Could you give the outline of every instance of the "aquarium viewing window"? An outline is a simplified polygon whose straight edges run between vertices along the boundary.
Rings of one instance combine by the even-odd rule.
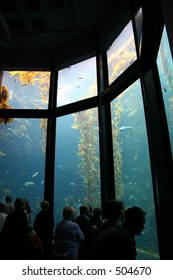
[[[14,109],[44,109],[48,108],[49,89],[50,79],[50,72],[23,71],[3,71],[2,85],[7,93],[7,97],[5,102],[0,102],[0,108],[9,109],[9,108]]]
[[[96,73],[96,58],[94,57],[92,58],[91,58],[81,62],[59,71],[58,79],[57,100],[57,106],[61,106],[64,105],[81,100],[91,97],[96,96],[97,94]]]
[[[47,129],[47,119],[35,119],[15,118],[12,122],[5,125],[4,123],[0,125],[0,158],[1,166],[0,189],[0,201],[4,202],[6,195],[11,195],[14,200],[17,197],[25,198],[29,201],[32,211],[32,223],[35,217],[35,216],[40,209],[40,202],[44,196],[44,185],[45,163],[45,153]]]
[[[113,144],[114,166],[116,193],[118,198],[124,201],[126,208],[137,205],[146,211],[146,220],[145,229],[142,236],[136,239],[138,248],[138,258],[148,258],[147,254],[150,254],[150,258],[157,259],[159,258],[158,249],[158,244],[156,226],[156,219],[155,215],[153,191],[151,171],[147,135],[142,97],[140,81],[138,80],[123,92],[115,99],[111,103],[112,126]],[[150,241],[150,245],[148,246],[148,239]],[[148,250],[149,246],[150,246],[149,253]]]
[[[164,28],[162,37],[158,54],[157,61],[158,68],[159,72],[161,85],[166,115],[169,132],[169,133],[172,152],[173,155],[173,65],[171,53],[167,36],[166,29]]]
[[[109,85],[128,68],[136,59],[136,52],[134,38],[131,20],[128,24],[108,49],[107,54],[108,69]]]
[[[99,145],[98,120],[98,109],[96,108],[83,111],[58,118],[57,117],[56,132],[57,132],[56,139],[55,164],[55,179],[54,202],[55,208],[54,214],[56,223],[62,218],[62,210],[65,205],[73,205],[78,211],[80,205],[88,203],[93,207],[101,207],[100,180],[100,168]]]

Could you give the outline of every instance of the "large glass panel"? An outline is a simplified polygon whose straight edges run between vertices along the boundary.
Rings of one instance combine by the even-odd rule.
[[[61,106],[64,105],[84,99],[95,96],[97,94],[96,75],[96,58],[94,57],[87,60],[81,62],[59,71],[58,84],[57,102],[57,106]]]
[[[58,118],[57,120],[56,135],[56,149],[55,172],[55,202],[54,200],[55,208],[55,224],[62,219],[62,209],[67,205],[71,205],[75,207],[78,214],[78,212],[80,205],[86,203],[93,207],[101,207],[100,188],[100,172],[99,149],[98,126],[97,108],[92,109]]]
[[[162,87],[162,91],[165,108],[168,126],[172,151],[172,155],[173,153],[173,63],[170,49],[167,35],[165,27],[164,29],[160,46],[158,54],[157,62],[160,78],[161,85]]]
[[[50,72],[22,71],[2,71],[1,74],[2,84],[0,92],[0,109],[39,109],[44,109],[48,108],[49,87],[50,77]]]
[[[47,123],[47,119],[15,119],[9,124],[2,123],[0,126],[0,164],[1,168],[0,177],[0,201],[5,203],[5,196],[8,195],[12,196],[13,202],[17,197],[21,197],[27,199],[32,209],[31,216],[31,223],[33,223],[35,216],[40,211],[40,202],[44,197],[44,179],[45,157],[45,149],[46,137]]]
[[[146,213],[146,220],[145,229],[141,235],[136,238],[137,242],[138,256],[139,259],[159,259],[158,250],[158,246],[156,224],[154,203],[152,182],[149,153],[145,120],[140,83],[138,80],[112,102],[111,106],[112,122],[113,140],[114,162],[115,178],[116,192],[118,197],[123,200],[126,208],[134,206],[140,206]]]
[[[129,23],[124,29],[121,33],[116,39],[107,51],[108,67],[109,85],[128,68],[136,59],[136,52],[133,32],[131,20]]]

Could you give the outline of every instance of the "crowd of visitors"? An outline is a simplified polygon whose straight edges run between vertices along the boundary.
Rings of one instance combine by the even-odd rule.
[[[145,220],[145,212],[139,207],[135,206],[125,209],[122,202],[114,199],[108,201],[106,207],[106,219],[102,220],[102,212],[100,208],[96,207],[92,210],[91,205],[81,205],[79,209],[80,213],[76,217],[76,209],[72,206],[65,206],[62,210],[62,216],[61,221],[56,224],[54,229],[53,217],[49,210],[49,201],[41,201],[40,206],[40,211],[36,216],[33,222],[33,226],[31,226],[31,209],[28,201],[23,198],[16,198],[13,204],[12,199],[9,195],[4,203],[0,203],[0,259],[9,260],[17,260],[21,259],[36,260],[44,259],[65,260],[93,260],[120,260],[124,259],[129,260],[135,260],[137,254],[136,249],[135,236],[140,234],[144,228]]]

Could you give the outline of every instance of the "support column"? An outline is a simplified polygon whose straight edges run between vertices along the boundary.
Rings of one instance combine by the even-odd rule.
[[[115,197],[114,169],[113,153],[112,132],[111,117],[110,106],[110,102],[103,104],[101,95],[108,86],[108,74],[107,67],[106,54],[100,53],[97,56],[97,66],[98,84],[99,106],[99,129],[100,151],[100,156],[101,178],[101,193],[102,205],[103,217],[105,213],[105,205],[107,200]]]
[[[55,155],[56,125],[56,118],[54,112],[53,114],[53,109],[55,109],[56,105],[56,99],[57,91],[56,93],[57,87],[57,71],[53,70],[51,73],[50,84],[49,105],[49,109],[48,107],[49,113],[48,123],[47,130],[47,134],[46,151],[45,172],[45,184],[44,199],[50,202],[50,209],[53,215],[54,207],[54,173]]]
[[[160,256],[161,259],[173,259],[173,240],[170,234],[172,224],[173,210],[173,205],[172,201],[173,195],[173,176],[172,155],[169,136],[167,123],[161,89],[157,67],[156,64],[153,68],[145,72],[142,76],[142,86],[143,90],[144,104],[146,119],[150,152],[151,163],[153,180],[153,185],[155,197],[156,215],[157,220],[158,236]]]

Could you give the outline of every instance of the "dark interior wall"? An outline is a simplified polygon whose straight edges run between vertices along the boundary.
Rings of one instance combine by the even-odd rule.
[[[52,66],[52,56],[53,58],[53,63],[55,68],[59,70],[73,64],[92,56],[95,55],[96,45],[101,47],[103,49],[108,48],[112,42],[121,31],[130,19],[129,6],[129,0],[119,0],[114,3],[110,13],[105,13],[100,23],[96,29],[82,35],[75,40],[73,40],[73,43],[64,45],[61,42],[57,43],[59,39],[57,32],[52,37],[52,42],[49,43],[55,42],[52,48],[48,47],[49,45],[48,39],[42,40],[43,42],[42,47],[37,47],[41,44],[38,38],[34,41],[32,46],[32,50],[20,48],[17,49],[13,47],[13,44],[5,47],[1,48],[1,55],[0,68],[10,68],[15,67],[19,69],[23,68],[28,70],[31,69],[50,70]],[[13,41],[18,40],[12,34],[11,36]],[[22,38],[20,38],[21,42],[21,46],[26,45],[22,42]]]
[[[38,69],[49,70],[52,65],[52,57],[54,53],[54,64],[56,69],[61,69],[72,64],[76,63],[81,60],[86,59],[88,55],[95,55],[96,43],[103,50],[109,47],[109,46],[121,31],[126,24],[130,18],[129,0],[121,0],[120,2],[115,1],[114,7],[109,14],[105,13],[105,14],[97,29],[86,37],[82,37],[78,40],[76,40],[73,44],[64,46],[58,49],[55,47],[51,52],[43,48],[36,51],[28,51],[20,50],[16,51],[12,48],[8,47],[1,50],[1,59],[0,64],[1,68],[8,68],[12,67],[29,69]],[[171,0],[160,0],[161,8],[162,6],[163,15],[167,30],[173,56],[173,27],[172,23],[173,1]],[[117,13],[116,5],[122,5],[121,13]],[[159,5],[158,4],[157,0],[155,5]],[[57,34],[55,41],[57,40]],[[47,41],[45,44],[49,44]]]
[[[171,0],[160,0],[163,13],[164,21],[165,22],[168,35],[170,45],[172,54],[172,58],[173,56],[173,1]]]

